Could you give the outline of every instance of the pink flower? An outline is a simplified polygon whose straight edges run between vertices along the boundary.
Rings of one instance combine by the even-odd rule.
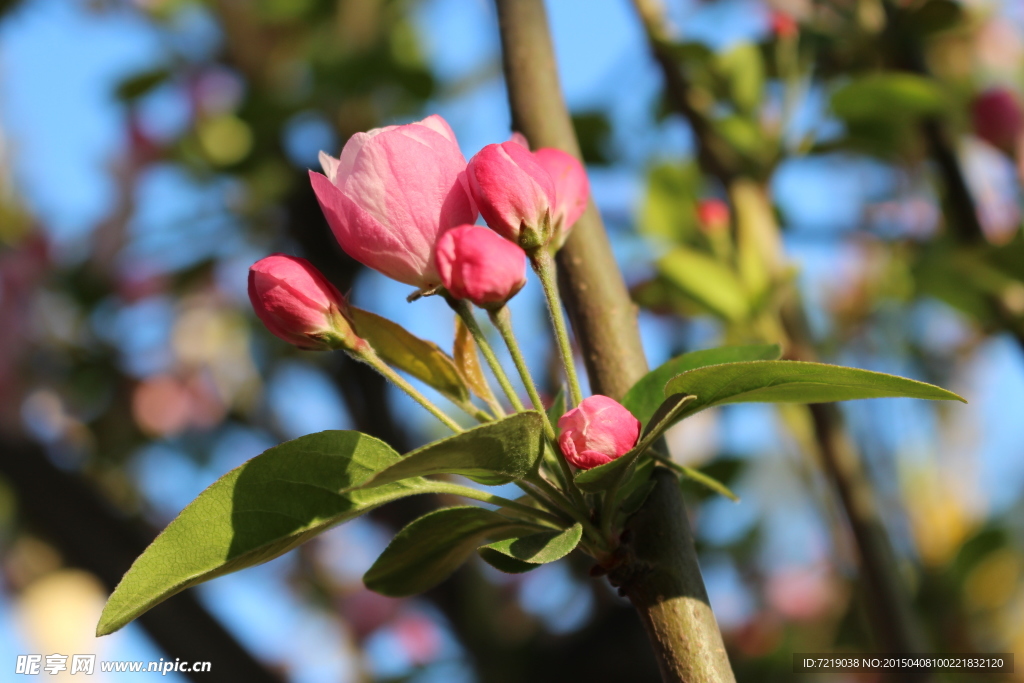
[[[640,433],[640,422],[623,406],[607,396],[595,395],[583,400],[580,405],[564,414],[558,421],[560,431],[559,444],[565,458],[572,464],[581,469],[590,469],[607,463],[629,452],[637,443]]]
[[[994,146],[1012,154],[1024,127],[1024,115],[1017,97],[1010,90],[1003,88],[993,88],[977,97],[972,106],[973,121],[976,134],[982,139]]]
[[[727,228],[730,221],[730,211],[728,205],[724,202],[718,199],[706,199],[699,202],[697,208],[697,214],[700,228],[708,233]]]
[[[353,135],[346,144],[338,160],[322,152],[320,159],[325,175],[310,171],[310,179],[322,209],[338,242],[349,255],[364,264],[397,280],[423,289],[441,283],[435,267],[434,249],[440,234],[451,227],[476,221],[477,212],[465,183],[466,164],[453,132],[442,117],[434,115],[412,124],[385,127]]]
[[[334,347],[332,341],[347,346],[361,341],[352,331],[344,317],[345,300],[338,290],[307,260],[282,254],[273,254],[255,263],[249,270],[248,293],[255,312],[271,333],[286,341],[302,348],[324,350]]]
[[[553,207],[554,234],[552,238],[552,247],[556,249],[560,248],[574,224],[586,209],[589,196],[589,182],[584,168],[580,161],[570,154],[556,148],[542,148],[534,151],[534,157],[548,172],[555,184],[555,200]]]
[[[482,226],[465,225],[451,229],[442,235],[437,248],[437,268],[446,289],[456,298],[468,299],[480,307],[499,307],[505,303],[525,285],[526,257],[522,249]]]
[[[555,199],[555,183],[546,169],[539,163],[531,152],[514,140],[498,144],[487,145],[470,160],[467,170],[467,176],[473,197],[489,227],[507,239],[529,249],[545,245],[550,237]]]

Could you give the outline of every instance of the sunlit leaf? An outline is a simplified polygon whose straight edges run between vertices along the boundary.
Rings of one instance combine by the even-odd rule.
[[[358,516],[384,503],[422,491],[423,480],[412,479],[373,489],[345,492],[388,464],[399,460],[401,456],[380,440],[352,431],[328,431],[305,436],[276,446],[224,475],[189,504],[135,561],[106,603],[97,628],[97,635],[112,633],[165,599],[193,585],[275,558],[332,526]]]
[[[774,345],[730,346],[696,351],[680,355],[664,363],[644,376],[629,389],[622,400],[622,404],[645,425],[650,421],[651,417],[664,400],[664,386],[670,379],[687,371],[701,367],[723,363],[754,360],[775,360],[781,356],[781,347]]]
[[[481,554],[486,550],[502,554],[519,561],[536,564],[550,563],[562,558],[576,548],[582,537],[582,526],[577,523],[567,529],[544,531],[504,539],[490,544],[481,548]]]
[[[831,103],[833,111],[841,118],[854,121],[905,119],[940,113],[949,106],[949,102],[936,83],[924,77],[903,72],[890,72],[868,75],[849,82],[832,95]]]
[[[748,42],[744,42],[715,57],[715,68],[727,81],[731,99],[739,109],[745,112],[753,112],[761,103],[764,80],[764,66],[761,54],[757,46]]]
[[[729,321],[739,321],[745,318],[749,312],[748,296],[734,272],[721,262],[709,255],[683,247],[676,247],[660,259],[657,264],[658,271],[667,279],[680,288],[683,292],[714,313]]]
[[[482,425],[415,450],[389,465],[362,482],[363,487],[379,486],[411,477],[438,474],[460,474],[480,483],[498,485],[525,478],[534,471],[544,448],[543,415],[534,411],[527,411]]]
[[[906,397],[939,400],[965,400],[954,393],[930,384],[883,373],[825,364],[793,361],[752,361],[715,365],[688,371],[670,380],[664,389],[668,395],[681,393],[695,395],[697,399],[685,407],[682,418],[714,405],[747,402],[782,402],[815,403],[886,397]]]
[[[354,307],[348,308],[356,332],[370,343],[379,356],[387,363],[406,372],[458,402],[469,401],[469,391],[455,361],[434,343],[416,337],[396,323],[373,313]]]

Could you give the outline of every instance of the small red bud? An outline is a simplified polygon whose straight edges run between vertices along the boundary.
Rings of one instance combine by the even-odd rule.
[[[593,395],[584,400],[575,408],[565,413],[558,421],[558,427],[561,431],[558,441],[564,457],[572,464],[581,469],[590,469],[609,462],[629,452],[638,441],[641,424],[625,407],[607,396]]]
[[[772,10],[770,18],[771,29],[774,35],[781,39],[790,39],[797,36],[799,31],[799,27],[797,22],[790,14],[777,10]]]
[[[697,214],[700,228],[706,232],[716,232],[728,228],[730,221],[730,209],[726,203],[718,199],[706,199],[699,202],[697,208]]]

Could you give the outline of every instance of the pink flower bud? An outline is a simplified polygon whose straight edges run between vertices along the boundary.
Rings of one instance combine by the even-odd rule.
[[[770,18],[771,29],[774,35],[782,39],[789,39],[795,37],[799,31],[799,26],[795,19],[790,14],[776,10],[772,10]]]
[[[500,307],[519,291],[526,283],[526,257],[522,249],[482,226],[466,225],[454,228],[443,234],[437,246],[437,268],[446,289],[456,298],[469,300],[479,306],[487,308]]]
[[[415,123],[380,128],[351,136],[338,160],[322,152],[320,159],[325,175],[310,171],[311,183],[330,227],[342,248],[356,260],[400,282],[423,288],[440,284],[434,252],[439,234],[452,227],[475,221],[477,212],[465,183],[466,163],[453,132],[442,117],[434,115]]]
[[[349,349],[362,342],[353,332],[343,314],[347,304],[340,292],[307,260],[282,254],[273,254],[255,263],[249,270],[248,293],[255,313],[274,335],[301,348],[324,350],[338,346]]]
[[[700,228],[706,232],[716,232],[728,227],[730,220],[730,211],[728,205],[724,202],[718,199],[706,199],[700,201],[697,206],[697,214]]]
[[[528,140],[525,135],[518,131],[513,131],[509,139],[509,141],[517,144],[524,148],[529,150],[530,146]]]
[[[487,145],[470,160],[467,170],[467,176],[473,197],[489,227],[507,239],[528,249],[543,246],[550,238],[553,208],[555,201],[555,184],[547,170],[536,160],[533,154],[516,141],[507,141],[500,144]]]
[[[558,421],[560,431],[559,444],[565,458],[572,464],[581,469],[590,469],[607,463],[629,452],[637,442],[640,434],[640,422],[623,406],[607,396],[595,395],[585,399],[575,408],[564,414]]]
[[[556,249],[560,248],[572,227],[586,209],[589,196],[589,182],[583,166],[575,157],[561,150],[553,148],[542,148],[533,153],[538,163],[547,170],[555,185],[555,201],[553,207],[554,234],[552,238],[552,247]]]
[[[974,129],[978,137],[998,148],[1012,154],[1024,127],[1024,115],[1017,97],[1010,90],[1003,88],[995,88],[985,92],[976,98],[972,107]]]

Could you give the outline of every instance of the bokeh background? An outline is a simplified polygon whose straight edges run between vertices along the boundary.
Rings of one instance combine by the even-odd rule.
[[[280,441],[323,429],[360,429],[406,450],[442,434],[428,415],[369,371],[339,355],[297,351],[267,334],[248,308],[246,267],[274,250],[310,257],[354,301],[450,349],[454,320],[438,300],[405,303],[406,288],[354,264],[335,246],[305,179],[320,150],[336,153],[353,132],[439,113],[451,123],[467,156],[510,135],[494,8],[483,0],[6,0],[0,6],[0,676],[12,679],[17,654],[94,653],[101,659],[154,660],[207,651],[215,681],[249,666],[294,683],[353,681],[655,681],[654,660],[631,608],[579,558],[511,577],[474,562],[426,596],[396,601],[367,592],[359,579],[400,524],[445,501],[417,497],[336,528],[284,557],[192,589],[151,618],[100,640],[91,636],[106,593],[149,538],[216,477]],[[1024,251],[1017,144],[1006,107],[1024,86],[1024,5],[1016,0],[665,0],[678,65],[689,78],[690,97],[733,169],[770,195],[785,259],[758,306],[737,296],[729,236],[701,230],[697,201],[728,196],[723,174],[698,157],[700,138],[663,93],[664,76],[629,0],[549,0],[548,7],[562,82],[586,156],[593,192],[638,303],[645,346],[652,366],[682,351],[785,336],[762,317],[780,292],[796,290],[806,305],[811,340],[822,359],[936,382],[967,397],[969,405],[938,405],[895,398],[843,405],[847,431],[877,492],[878,511],[933,652],[1024,652]],[[686,484],[705,580],[740,681],[787,681],[794,651],[860,651],[875,647],[846,520],[798,417],[770,406],[740,405],[701,413],[671,433],[675,458],[722,479],[742,498],[739,504]],[[532,280],[512,306],[531,365],[553,393],[555,361],[537,281]],[[966,186],[976,234],[949,184],[950,163]],[[680,270],[695,257],[709,269],[697,283]],[[991,111],[977,100],[994,88],[1002,93]],[[96,674],[94,681],[133,680],[143,674]],[[877,679],[831,673],[830,682]]]

